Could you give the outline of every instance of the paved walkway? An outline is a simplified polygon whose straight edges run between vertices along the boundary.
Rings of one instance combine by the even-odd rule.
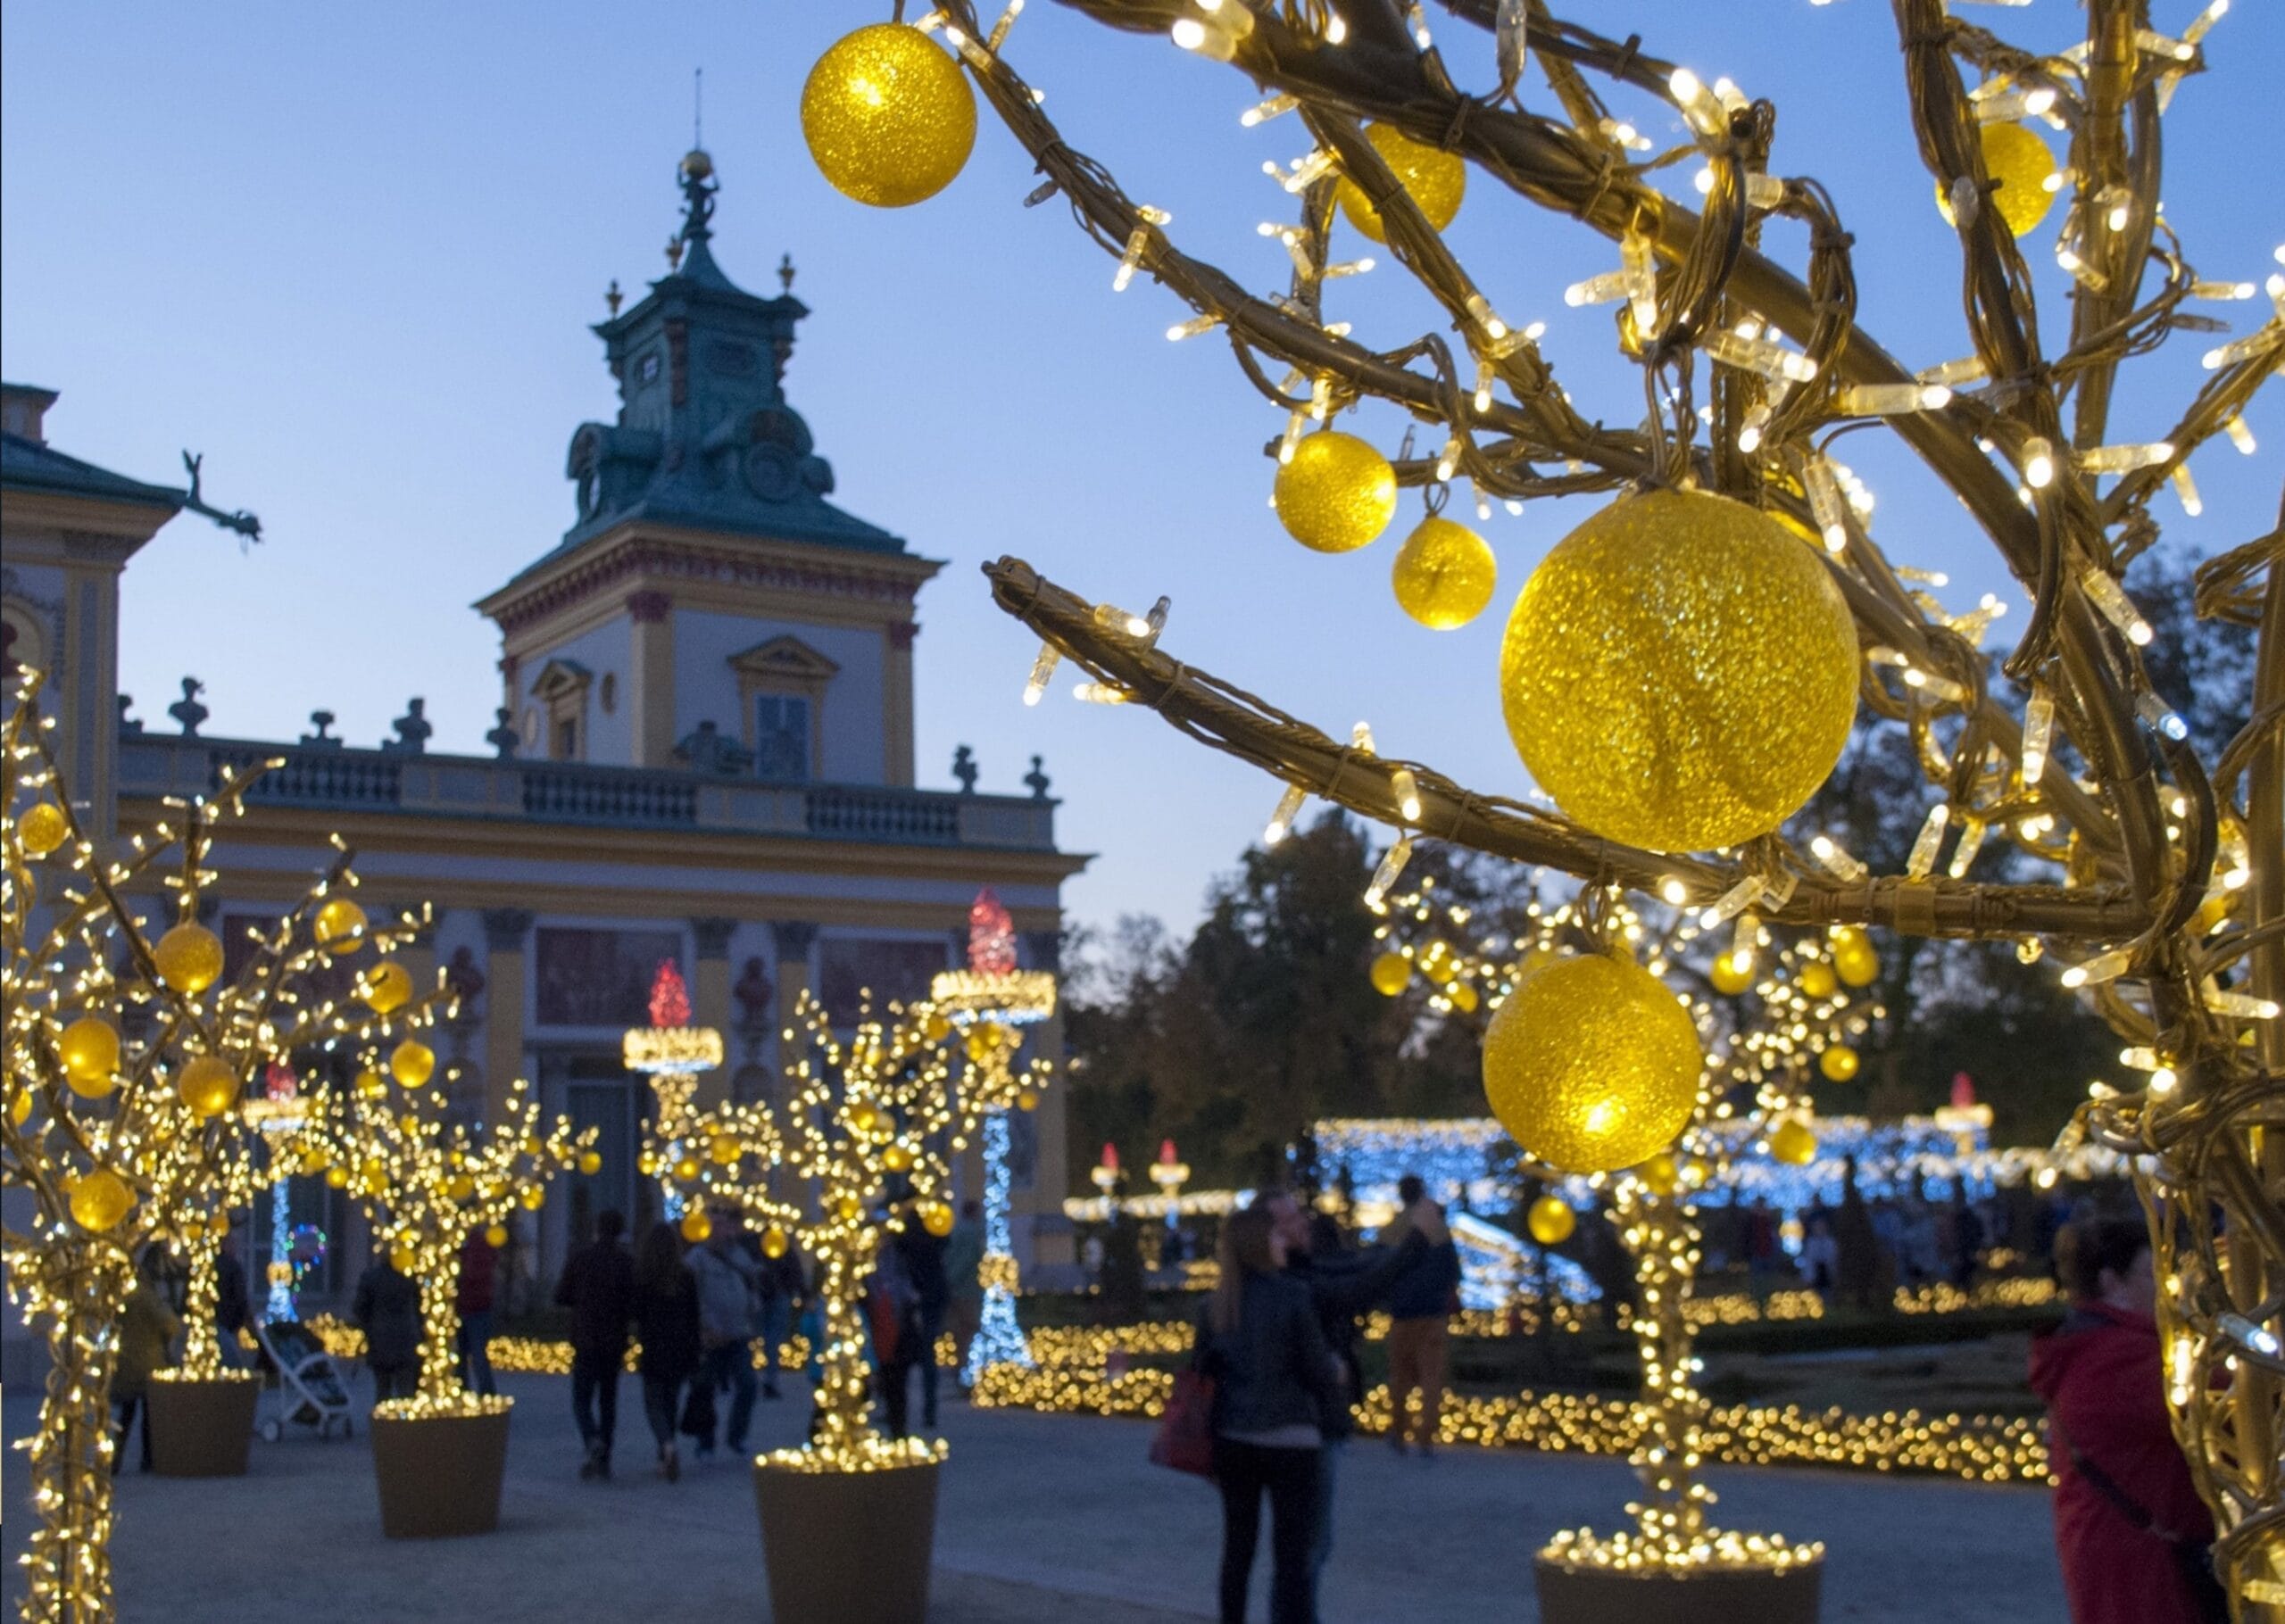
[[[217,1483],[122,1477],[116,1559],[125,1624],[336,1624],[481,1618],[487,1624],[583,1624],[671,1616],[756,1622],[769,1616],[749,1475],[719,1461],[667,1486],[641,1464],[651,1454],[633,1380],[622,1384],[619,1478],[608,1486],[578,1483],[565,1381],[518,1376],[506,1388],[519,1398],[501,1531],[487,1538],[407,1545],[381,1538],[365,1442],[256,1444],[252,1476]],[[940,1515],[935,1624],[1166,1624],[1210,1616],[1219,1512],[1209,1487],[1148,1466],[1142,1423],[1008,1412],[972,1413],[954,1404],[945,1416],[952,1447]],[[1570,1456],[1452,1450],[1425,1467],[1367,1441],[1348,1451],[1324,1624],[1470,1624],[1533,1618],[1529,1556],[1558,1528],[1616,1523],[1633,1481],[1623,1464]],[[1799,1471],[1729,1470],[1713,1473],[1724,1525],[1824,1540],[1829,1546],[1826,1624],[2065,1624],[2044,1491]],[[4,1533],[11,1595],[29,1519],[23,1457],[12,1449],[6,1464]],[[794,1400],[758,1410],[757,1447],[795,1442],[804,1410]],[[32,1428],[33,1399],[11,1391],[4,1407],[10,1445]]]

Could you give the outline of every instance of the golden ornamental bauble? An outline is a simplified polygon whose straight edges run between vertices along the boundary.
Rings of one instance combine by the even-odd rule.
[[[72,1183],[67,1200],[73,1221],[85,1230],[98,1232],[109,1230],[124,1219],[135,1204],[136,1197],[125,1181],[109,1168],[96,1168]]]
[[[1733,845],[1774,829],[1825,781],[1848,738],[1858,691],[1857,642],[1849,609],[1816,553],[1756,510],[1709,493],[1654,491],[1612,502],[1550,551],[1519,595],[1503,642],[1501,680],[1506,724],[1525,765],[1565,813],[1598,835],[1656,850],[1685,851]]]
[[[1458,968],[1450,945],[1440,939],[1433,939],[1417,951],[1416,962],[1422,974],[1441,987],[1449,984],[1458,974]]]
[[[1385,529],[1396,510],[1397,485],[1393,468],[1375,447],[1355,436],[1327,429],[1307,435],[1296,443],[1292,459],[1280,466],[1274,483],[1273,501],[1280,523],[1295,540],[1320,553],[1345,553],[1370,543]]]
[[[878,1108],[868,1101],[859,1101],[850,1111],[851,1127],[859,1134],[870,1135],[881,1123],[882,1117]]]
[[[169,988],[179,993],[196,995],[214,984],[221,976],[225,968],[223,946],[214,932],[193,922],[178,924],[164,933],[152,951],[160,978]]]
[[[1735,996],[1747,990],[1754,982],[1754,972],[1750,961],[1741,964],[1733,952],[1724,952],[1716,957],[1709,969],[1708,979],[1716,991],[1725,996]]]
[[[474,1179],[462,1172],[448,1180],[446,1183],[446,1193],[453,1200],[462,1201],[469,1199],[475,1193],[476,1187]]]
[[[510,1239],[510,1232],[504,1224],[494,1223],[486,1229],[484,1235],[486,1243],[495,1250],[505,1247]]]
[[[911,1152],[903,1145],[893,1143],[885,1148],[882,1153],[882,1164],[885,1169],[893,1172],[900,1172],[910,1168],[913,1160]]]
[[[176,1085],[180,1100],[194,1114],[202,1119],[216,1116],[229,1109],[237,1102],[242,1083],[237,1070],[227,1062],[216,1056],[202,1055],[192,1057],[183,1066]]]
[[[593,1150],[586,1150],[578,1155],[576,1165],[582,1175],[594,1176],[601,1172],[603,1163],[601,1154]]]
[[[1821,961],[1813,961],[1803,966],[1798,979],[1800,990],[1810,998],[1819,1000],[1830,998],[1837,990],[1837,977],[1832,966]]]
[[[333,948],[353,943],[363,935],[368,926],[367,916],[359,905],[346,897],[336,897],[328,899],[320,908],[314,920],[314,933],[320,946]]]
[[[388,1063],[390,1073],[401,1087],[410,1090],[422,1088],[431,1080],[436,1067],[436,1057],[433,1050],[416,1040],[407,1039],[397,1045],[391,1053]]]
[[[326,1168],[323,1178],[328,1187],[337,1189],[345,1188],[349,1181],[349,1172],[345,1168],[337,1165]]]
[[[678,1227],[683,1239],[694,1244],[704,1241],[710,1237],[712,1228],[710,1219],[702,1208],[693,1207],[683,1215]]]
[[[736,1135],[727,1132],[713,1134],[709,1142],[708,1150],[710,1157],[718,1164],[727,1165],[735,1164],[742,1154],[743,1147]]]
[[[1022,1089],[1018,1091],[1015,1103],[1018,1109],[1025,1112],[1031,1112],[1036,1108],[1040,1097],[1035,1090],[1029,1089]]]
[[[1813,1131],[1798,1118],[1789,1118],[1778,1125],[1770,1135],[1770,1151],[1774,1159],[1788,1165],[1805,1166],[1815,1159],[1817,1150],[1817,1139]]]
[[[1656,1195],[1663,1197],[1672,1196],[1680,1185],[1680,1171],[1672,1156],[1662,1152],[1649,1158],[1636,1169],[1636,1175],[1644,1187]]]
[[[12,1125],[21,1127],[29,1120],[35,1105],[35,1090],[28,1086],[15,1090],[8,1107],[8,1115]]]
[[[954,1226],[954,1212],[948,1204],[937,1200],[920,1204],[919,1215],[923,1227],[930,1236],[941,1239],[949,1235]]]
[[[855,1222],[862,1212],[862,1206],[858,1197],[844,1196],[835,1199],[835,1209],[837,1217],[844,1223]]]
[[[120,1040],[118,1029],[102,1017],[88,1015],[76,1019],[64,1027],[58,1040],[58,1052],[71,1090],[85,1098],[98,1098],[109,1094],[114,1089],[120,1054]]]
[[[390,1251],[389,1259],[392,1267],[399,1273],[411,1275],[418,1266],[418,1254],[411,1246],[395,1247]]]
[[[1413,530],[1400,548],[1392,568],[1392,584],[1399,604],[1410,617],[1431,629],[1455,629],[1475,619],[1491,601],[1496,585],[1497,564],[1491,546],[1476,533],[1455,522],[1432,516]]]
[[[2039,227],[2057,196],[2046,185],[2057,170],[2051,150],[2040,137],[2020,124],[2002,122],[1981,126],[1981,143],[1985,173],[1998,186],[1988,197],[2015,236],[2022,237]],[[1957,223],[1949,195],[1940,182],[1936,186],[1936,204],[1948,225]]]
[[[672,1172],[675,1178],[685,1182],[695,1181],[702,1172],[702,1164],[696,1156],[685,1154],[673,1164]]]
[[[1480,996],[1474,985],[1462,982],[1449,989],[1448,996],[1454,1007],[1464,1013],[1474,1013],[1479,1007]]]
[[[18,836],[23,850],[32,856],[46,856],[59,848],[70,835],[69,819],[60,806],[51,802],[43,801],[28,808],[17,823]]]
[[[1558,961],[1524,979],[1495,1014],[1485,1033],[1482,1063],[1486,1096],[1494,1114],[1525,1152],[1566,1172],[1583,1174],[1634,1166],[1669,1144],[1686,1125],[1696,1106],[1703,1058],[1694,1023],[1671,991],[1633,962],[1593,953]]]
[[[1384,951],[1373,959],[1369,973],[1371,982],[1375,989],[1385,996],[1392,998],[1400,995],[1408,984],[1411,977],[1411,963],[1403,954],[1393,951]]]
[[[1377,123],[1367,126],[1365,135],[1433,229],[1441,232],[1455,218],[1465,193],[1467,172],[1465,161],[1457,154],[1414,140],[1390,126]],[[1378,211],[1359,186],[1344,176],[1336,186],[1336,198],[1343,214],[1357,229],[1376,243],[1386,243],[1385,228]]]
[[[544,1206],[545,1191],[544,1186],[531,1185],[523,1189],[518,1195],[518,1199],[525,1210],[537,1212]]]
[[[1882,970],[1879,954],[1864,930],[1855,926],[1840,926],[1832,931],[1831,939],[1834,967],[1841,982],[1852,987],[1862,988],[1877,980]]]
[[[1528,1209],[1526,1222],[1530,1235],[1543,1247],[1559,1246],[1575,1232],[1576,1221],[1575,1214],[1569,1205],[1555,1195],[1542,1195]]]
[[[387,1015],[403,1007],[412,998],[414,989],[411,974],[403,965],[393,960],[385,960],[374,965],[359,981],[359,997],[378,1014]]]
[[[785,1256],[789,1246],[788,1237],[783,1229],[776,1225],[771,1225],[764,1230],[760,1238],[760,1249],[765,1256],[774,1260]]]
[[[1829,1081],[1838,1083],[1849,1081],[1857,1076],[1860,1068],[1860,1057],[1852,1047],[1843,1044],[1835,1044],[1827,1048],[1819,1057],[1819,1071]]]
[[[923,1024],[923,1034],[928,1041],[941,1043],[950,1036],[954,1030],[953,1022],[940,1013],[931,1013]]]
[[[958,62],[920,30],[900,21],[867,26],[842,38],[819,59],[804,85],[800,109],[803,132],[814,162],[829,184],[851,198],[877,207],[902,207],[922,202],[943,189],[960,172],[973,148],[977,124],[974,95]]]

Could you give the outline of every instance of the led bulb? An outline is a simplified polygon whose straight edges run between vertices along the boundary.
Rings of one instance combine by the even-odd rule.
[[[1036,706],[1044,693],[1060,657],[1059,652],[1052,643],[1043,642],[1036,656],[1024,691],[1023,702],[1026,707]]]
[[[2050,745],[2055,708],[2052,697],[2042,686],[2035,684],[2026,705],[2022,748],[2022,778],[2025,788],[2036,789],[2042,778]]]
[[[1306,792],[1300,786],[1289,784],[1282,795],[1265,830],[1263,844],[1274,848],[1286,837],[1306,799]]]
[[[1392,792],[1405,823],[1417,824],[1421,817],[1423,807],[1416,777],[1409,768],[1400,766],[1393,770],[1391,781]]]

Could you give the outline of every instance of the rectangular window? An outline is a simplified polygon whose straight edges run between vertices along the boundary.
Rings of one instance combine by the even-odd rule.
[[[554,759],[569,761],[578,759],[578,725],[577,717],[559,717],[554,723]]]
[[[807,697],[766,693],[755,695],[755,775],[765,780],[785,783],[805,782],[810,775],[810,704]]]

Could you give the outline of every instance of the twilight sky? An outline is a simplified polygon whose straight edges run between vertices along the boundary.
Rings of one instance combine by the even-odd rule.
[[[987,112],[967,173],[917,210],[874,211],[833,194],[808,162],[795,112],[802,79],[825,46],[885,6],[673,0],[633,8],[580,0],[355,8],[14,0],[0,15],[0,346],[6,377],[61,390],[51,443],[129,476],[176,484],[183,446],[204,452],[208,499],[262,515],[261,547],[179,518],[126,577],[122,680],[154,726],[186,671],[207,683],[211,733],[290,740],[324,707],[352,742],[374,742],[412,693],[427,696],[436,749],[478,751],[498,694],[493,628],[466,606],[553,544],[574,515],[562,457],[574,426],[615,410],[594,323],[611,278],[639,294],[678,219],[673,166],[691,138],[691,70],[705,67],[705,138],[722,178],[714,252],[732,278],[760,292],[787,252],[810,308],[787,385],[838,476],[836,501],[950,565],[920,601],[918,732],[922,783],[945,786],[954,744],[976,747],[987,791],[1015,792],[1034,751],[1054,776],[1066,847],[1101,854],[1066,896],[1081,921],[1151,910],[1182,927],[1268,815],[1276,786],[1141,714],[1018,700],[1034,643],[991,607],[976,565],[1013,551],[1081,592],[1138,608],[1173,593],[1167,649],[1337,733],[1368,717],[1385,750],[1426,759],[1487,791],[1528,787],[1499,719],[1496,653],[1508,608],[1533,563],[1588,508],[1549,503],[1484,525],[1503,571],[1493,609],[1457,633],[1420,629],[1395,608],[1386,572],[1418,496],[1373,548],[1336,559],[1304,552],[1274,522],[1261,446],[1280,427],[1216,341],[1165,342],[1185,311],[1145,279],[1115,298],[1112,266],[1056,204],[1024,211],[1030,166]],[[1857,240],[1861,319],[1890,350],[1917,367],[1965,354],[1956,250],[1909,138],[1890,10],[1874,0],[1578,1],[1566,14],[1777,102],[1776,171],[1824,179]],[[1238,73],[1034,0],[1006,47],[1076,147],[1106,162],[1134,197],[1174,211],[1176,240],[1264,289],[1284,286],[1286,257],[1252,228],[1292,211],[1259,167],[1305,150],[1294,120],[1241,130],[1254,87]],[[2206,40],[2214,71],[2182,87],[2168,120],[2166,211],[2204,277],[2261,280],[2285,231],[2273,105],[2285,31],[2273,5],[2242,2]],[[1497,193],[1479,174],[1450,238],[1503,315],[1549,323],[1544,349],[1583,410],[1630,423],[1641,412],[1640,378],[1612,350],[1608,310],[1566,311],[1560,290],[1617,262],[1612,245]],[[1954,608],[1999,591],[2019,627],[2023,600],[1950,502],[1898,446],[1860,433],[1843,450],[1881,499],[1874,529],[1894,559],[1950,571]],[[2214,553],[2274,523],[2285,410],[2273,388],[2251,414],[2260,455],[2209,448],[2194,463],[2206,512],[2193,522],[2158,499],[2173,536]],[[1384,255],[1381,270],[1334,286],[1327,309],[1388,348],[1440,323]],[[2128,372],[2112,438],[2159,435],[2197,384],[2200,338]],[[1972,12],[2010,37],[2052,48],[2081,19],[2066,0]],[[1492,80],[1490,38],[1431,8],[1457,79],[1479,90]],[[2068,319],[2049,218],[2032,253],[2050,354]],[[1679,137],[1651,104],[1618,103],[1665,146]],[[1401,420],[1368,409],[1363,430],[1393,451]],[[2177,33],[2198,5],[2159,0],[2156,26]],[[2268,303],[2203,306],[2249,331]],[[1780,226],[1770,246],[1798,267],[1799,232]]]

